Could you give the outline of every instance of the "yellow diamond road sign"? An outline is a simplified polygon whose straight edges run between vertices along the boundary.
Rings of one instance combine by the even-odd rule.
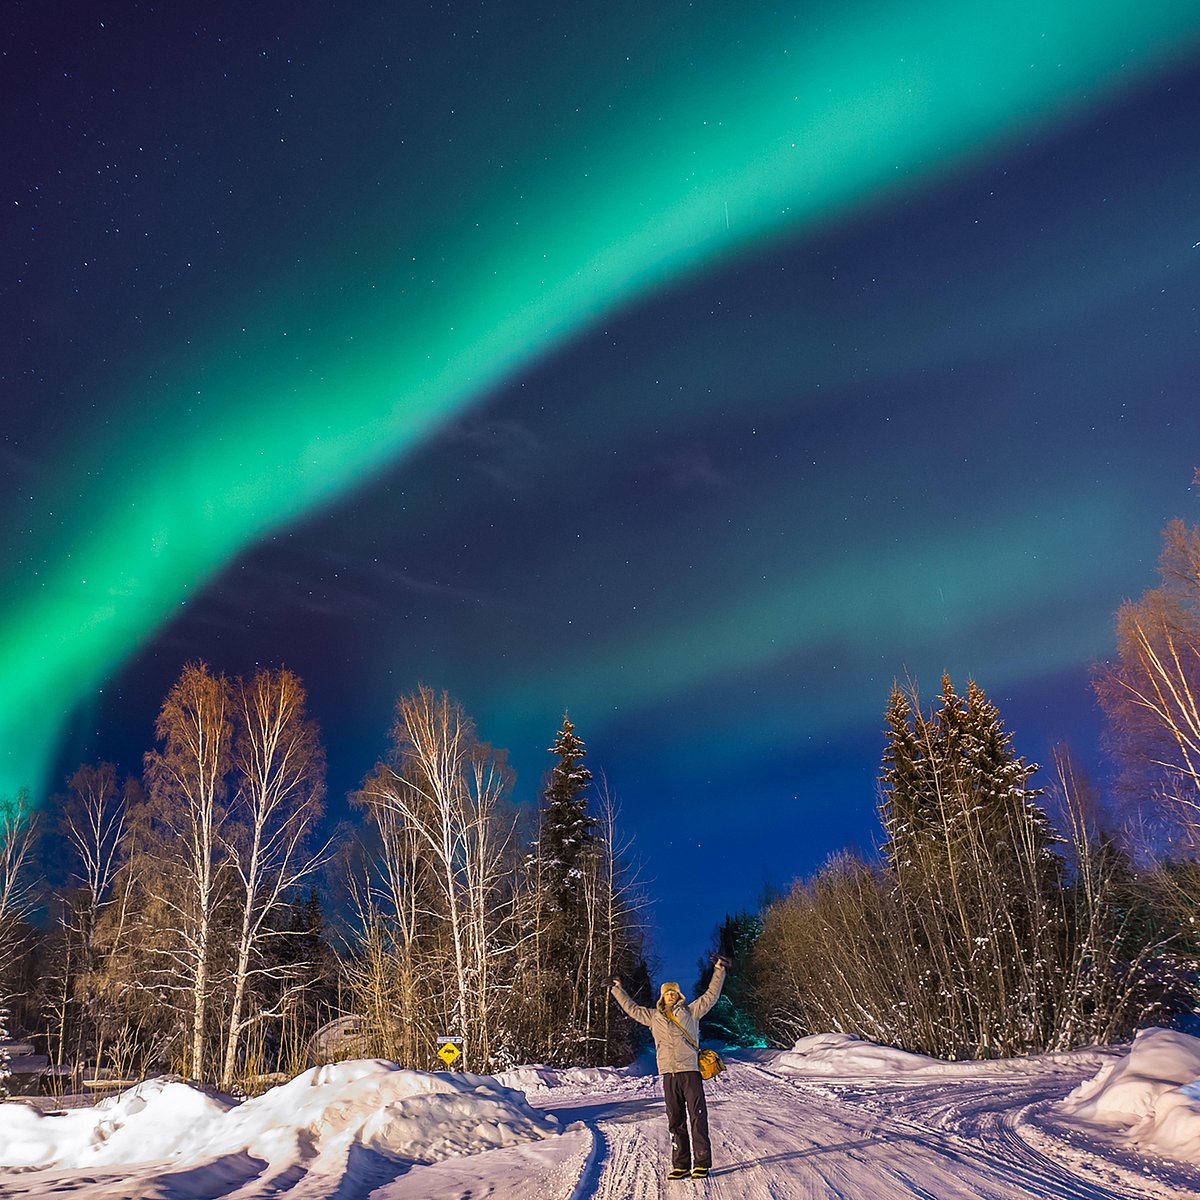
[[[448,1067],[451,1065],[461,1056],[462,1052],[459,1046],[455,1041],[445,1040],[440,1046],[437,1052],[438,1055]]]

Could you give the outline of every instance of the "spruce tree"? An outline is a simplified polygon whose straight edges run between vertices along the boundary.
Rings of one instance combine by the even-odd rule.
[[[584,870],[595,845],[594,828],[596,823],[587,812],[587,791],[592,779],[591,771],[582,763],[587,753],[584,742],[576,736],[568,714],[564,713],[563,723],[549,752],[558,758],[545,789],[538,844],[543,883],[559,912],[565,916],[574,916],[579,903]]]
[[[914,837],[923,807],[922,798],[927,792],[925,776],[928,757],[922,755],[916,727],[921,721],[920,711],[914,713],[907,694],[894,683],[885,713],[887,731],[880,781],[880,808],[887,839],[883,849],[888,859],[894,864]]]
[[[727,961],[727,973],[721,996],[701,1023],[701,1038],[717,1040],[733,1045],[753,1047],[765,1047],[766,1042],[755,1021],[754,1010],[753,950],[762,931],[763,923],[760,915],[744,911],[734,915],[727,914],[714,935],[715,952]],[[700,995],[709,985],[714,967],[711,963],[702,961],[700,974],[696,984],[696,994]]]
[[[977,804],[979,826],[983,834],[1004,857],[1009,857],[1013,847],[1017,847],[1035,870],[1050,873],[1056,880],[1061,861],[1051,849],[1062,840],[1056,835],[1038,802],[1045,790],[1030,786],[1031,777],[1041,768],[1014,753],[1011,734],[1004,728],[996,706],[988,700],[982,689],[972,680],[968,684],[960,751],[964,782]]]
[[[992,848],[1020,839],[1049,863],[1049,849],[1058,841],[1037,802],[1043,791],[1030,787],[1030,778],[1040,768],[1014,753],[1011,734],[1005,730],[996,707],[972,679],[965,698],[957,694],[948,673],[942,677],[940,707],[929,713],[922,712],[914,694],[893,686],[885,716],[888,728],[880,780],[881,814],[886,835],[885,852],[893,868],[911,861],[917,846],[927,852],[935,845],[950,855],[961,838],[984,838]]]
[[[288,914],[288,935],[285,941],[286,951],[292,958],[296,978],[301,985],[299,1008],[305,1025],[314,1029],[323,1024],[336,1009],[336,969],[326,937],[324,909],[316,887],[310,887],[303,899],[297,898],[291,905]]]
[[[558,759],[549,774],[540,810],[538,836],[529,865],[536,892],[535,936],[537,944],[536,1010],[547,1062],[579,1062],[588,1060],[595,1016],[603,1007],[596,1002],[594,972],[598,930],[595,912],[598,856],[595,821],[587,812],[587,792],[593,776],[583,762],[587,749],[576,733],[567,713],[550,751]],[[589,920],[589,899],[594,907]]]
[[[1054,852],[1055,837],[1030,781],[1037,767],[1018,756],[993,704],[972,680],[961,697],[944,675],[938,708],[924,712],[915,693],[893,689],[887,712],[888,735],[880,781],[882,820],[886,837],[887,875],[903,934],[920,966],[916,979],[931,1036],[941,1041],[957,1030],[967,1052],[978,1055],[1045,1043],[1053,1023],[1051,942],[1061,938],[1062,859]]]

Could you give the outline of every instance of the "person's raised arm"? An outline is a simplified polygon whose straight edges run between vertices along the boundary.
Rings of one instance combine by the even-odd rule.
[[[726,963],[723,957],[718,956],[715,962],[711,981],[706,991],[688,1006],[691,1013],[698,1020],[704,1016],[713,1006],[721,994],[726,972]]]
[[[619,978],[614,977],[611,983],[613,996],[621,1008],[634,1020],[648,1027],[652,1025],[653,1009],[637,1004],[628,994],[623,987]]]

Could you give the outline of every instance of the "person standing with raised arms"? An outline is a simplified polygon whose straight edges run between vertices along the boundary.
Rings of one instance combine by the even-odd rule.
[[[612,980],[612,994],[619,1005],[632,1019],[650,1028],[656,1048],[657,1069],[662,1079],[668,1124],[672,1142],[672,1164],[667,1179],[704,1178],[710,1173],[712,1158],[705,1093],[699,1067],[699,1022],[720,997],[726,973],[726,960],[719,955],[715,961],[712,980],[703,995],[689,1004],[685,1000],[678,983],[670,981],[661,984],[659,1000],[655,1008],[639,1005],[628,995],[618,977]]]

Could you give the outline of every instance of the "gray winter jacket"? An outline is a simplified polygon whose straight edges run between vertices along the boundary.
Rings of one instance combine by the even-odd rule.
[[[688,1044],[680,1029],[658,1009],[636,1004],[620,984],[613,985],[612,994],[623,1010],[633,1019],[651,1029],[656,1048],[657,1068],[660,1074],[698,1070],[698,1051]],[[719,960],[714,969],[711,983],[703,995],[689,1004],[680,1002],[672,1011],[675,1018],[697,1044],[699,1043],[699,1020],[713,1007],[720,995],[725,977],[725,965]]]

